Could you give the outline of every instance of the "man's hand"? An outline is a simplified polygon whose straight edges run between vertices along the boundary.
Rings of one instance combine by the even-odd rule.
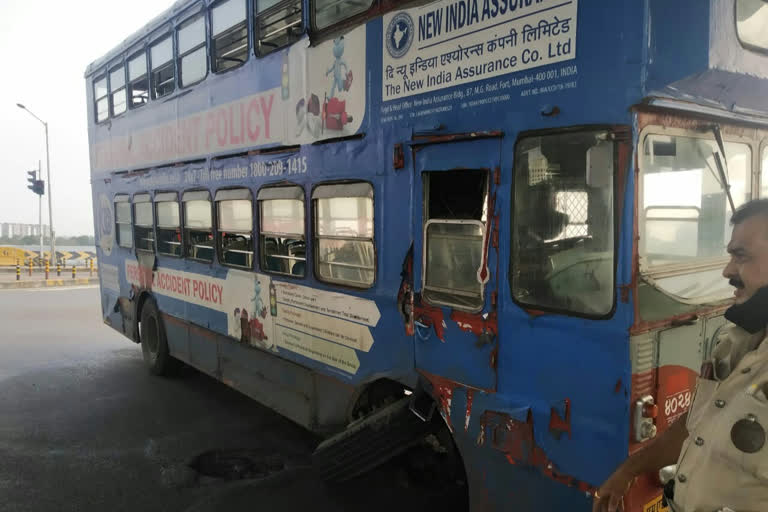
[[[616,470],[596,492],[592,510],[594,512],[614,512],[618,511],[623,512],[624,508],[623,497],[626,495],[636,476],[623,465]]]

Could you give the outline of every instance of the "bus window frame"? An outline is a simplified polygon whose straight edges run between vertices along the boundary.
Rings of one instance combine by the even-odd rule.
[[[103,124],[108,122],[111,117],[110,99],[109,98],[110,94],[109,89],[109,74],[108,67],[103,68],[103,74],[95,76],[92,80],[91,85],[94,97],[93,101],[94,109],[94,119],[97,124]],[[105,119],[99,120],[98,116],[98,102],[106,98],[107,100],[107,113]],[[96,84],[103,79],[105,82],[105,95],[96,98]]]
[[[176,66],[176,61],[175,57],[176,53],[174,29],[162,31],[160,36],[154,38],[147,44],[148,62],[148,69],[150,93],[150,101],[163,100],[172,97],[178,89],[178,70]],[[171,42],[171,58],[158,68],[172,67],[174,71],[173,82],[173,89],[162,96],[157,96],[155,93],[154,70],[154,65],[152,57],[152,51],[153,47],[158,45],[168,38]]]
[[[761,192],[763,184],[763,176],[765,174],[768,181],[768,137],[764,137],[757,143],[758,151],[756,154],[756,160],[753,166],[756,170],[756,183],[753,189],[757,191],[756,197],[753,193],[753,198],[763,198],[760,192]],[[763,153],[765,153],[765,160],[763,160]],[[768,199],[768,194],[764,197]],[[768,187],[768,182],[766,184]]]
[[[255,268],[255,263],[258,257],[256,249],[256,220],[255,203],[253,193],[249,187],[227,187],[216,189],[213,194],[213,200],[212,200],[214,220],[214,236],[216,257],[221,266],[254,272]],[[219,239],[222,232],[220,228],[220,220],[219,203],[226,200],[217,200],[216,197],[220,192],[232,191],[234,190],[242,190],[248,192],[251,205],[251,228],[250,232],[251,266],[245,266],[237,265],[225,262],[222,240]],[[242,234],[245,232],[239,231],[225,230],[229,233]]]
[[[134,238],[133,212],[130,194],[115,194],[113,198],[113,205],[115,213],[114,217],[115,223],[115,231],[117,246],[126,249],[132,249],[134,246],[133,236]],[[129,217],[128,222],[120,222],[118,218],[117,207],[117,203],[124,203],[128,204],[128,213]],[[130,227],[131,236],[129,245],[124,245],[121,240],[120,231],[120,225],[127,225]]]
[[[560,308],[549,307],[544,305],[534,305],[519,301],[515,296],[513,279],[514,273],[514,251],[510,249],[508,273],[508,282],[513,302],[525,311],[541,311],[569,317],[582,318],[593,320],[610,320],[615,314],[617,307],[618,270],[619,248],[621,244],[620,235],[621,212],[622,206],[619,196],[627,176],[626,170],[621,168],[623,163],[626,168],[630,162],[621,162],[618,156],[619,150],[619,145],[623,143],[631,145],[631,141],[624,140],[623,133],[631,129],[625,125],[616,125],[596,124],[522,131],[518,133],[514,143],[511,188],[512,203],[509,208],[510,214],[510,243],[515,244],[515,178],[517,171],[515,163],[518,145],[525,138],[541,136],[561,135],[573,133],[605,131],[611,134],[614,145],[614,172],[612,177],[613,183],[613,202],[612,206],[613,212],[612,295],[611,308],[604,314],[593,315],[581,312]]]
[[[119,62],[116,62],[109,66],[107,66],[108,84],[109,108],[110,118],[117,118],[123,115],[128,111],[127,82],[127,68],[126,61],[121,58]],[[115,114],[113,97],[115,93],[119,92],[121,89],[125,95],[125,100],[124,111]],[[112,87],[112,74],[120,70],[117,68],[122,68],[123,74],[123,83],[122,87],[113,92]]]
[[[251,58],[253,50],[252,4],[251,0],[217,0],[208,6],[207,15],[207,23],[210,28],[207,39],[209,66],[210,73],[216,75],[226,74],[231,71],[242,68]],[[244,18],[246,37],[246,57],[243,62],[223,70],[218,70],[216,64],[215,39],[233,33],[235,28],[239,27],[242,22],[229,27],[217,35],[214,35],[213,20],[213,12],[215,8],[229,1],[242,1],[245,5],[245,18]]]
[[[148,46],[144,46],[139,50],[132,52],[126,59],[126,68],[127,78],[126,89],[128,110],[134,110],[142,107],[150,103],[152,94],[150,80],[151,75],[150,68]],[[143,103],[137,104],[133,104],[133,85],[141,81],[142,79],[146,82],[147,94],[147,101]],[[144,55],[145,69],[145,73],[137,78],[132,80],[131,81],[129,63],[141,55]]]
[[[260,12],[256,10],[258,0],[249,0],[252,12],[252,36],[254,53],[257,58],[262,58],[279,50],[288,47],[298,41],[306,32],[304,4],[304,0],[280,0],[274,5]],[[261,45],[261,41],[264,39],[259,32],[259,20],[297,4],[300,6],[297,34],[292,40],[290,37],[288,42],[282,45],[272,48],[267,51],[260,51]],[[295,22],[285,27],[267,34],[268,37],[282,31],[290,31],[295,26]],[[291,14],[285,18],[295,15]]]
[[[645,213],[641,206],[644,198],[643,175],[643,162],[642,147],[646,138],[650,135],[686,137],[714,141],[714,135],[710,132],[705,132],[698,130],[650,124],[643,127],[638,135],[636,144],[637,158],[637,171],[638,179],[636,184],[637,208],[637,226],[640,239],[637,245],[638,266],[640,274],[648,276],[652,279],[661,275],[668,276],[689,274],[697,270],[704,270],[712,268],[721,268],[726,264],[729,255],[725,254],[720,258],[701,259],[690,264],[676,263],[665,265],[648,266],[644,256]],[[739,136],[723,131],[722,133],[723,141],[748,145],[751,152],[751,157],[748,161],[750,167],[747,181],[750,186],[750,192],[746,201],[756,198],[759,193],[759,173],[758,177],[758,188],[755,188],[757,171],[755,166],[756,156],[755,139],[744,136]]]
[[[740,45],[743,49],[763,55],[768,54],[768,47],[762,47],[748,43],[743,40],[740,32],[738,28],[738,4],[740,0],[733,0],[733,28],[737,39]]]
[[[378,281],[379,262],[376,242],[377,238],[376,233],[376,191],[374,183],[368,180],[350,179],[345,180],[339,180],[325,181],[313,184],[310,194],[311,220],[312,266],[313,276],[317,281],[328,285],[337,286],[346,289],[359,291],[372,289],[377,285]],[[352,284],[348,281],[337,281],[329,280],[320,275],[319,270],[320,259],[318,254],[319,246],[319,240],[327,235],[319,236],[318,231],[317,222],[318,218],[317,211],[317,203],[314,196],[317,188],[327,186],[335,186],[352,185],[355,184],[366,184],[371,187],[373,237],[370,239],[373,250],[373,281],[368,285],[356,285]],[[338,197],[355,197],[353,196],[335,196]],[[356,240],[366,240],[361,237]]]
[[[131,209],[133,224],[133,241],[134,249],[137,254],[140,250],[142,253],[157,254],[157,236],[155,230],[156,222],[154,208],[154,201],[152,195],[149,191],[141,191],[133,194],[131,198]],[[151,232],[153,236],[152,241],[152,250],[142,248],[137,244],[136,227],[147,228],[145,225],[138,225],[136,221],[136,204],[149,202],[152,220]],[[138,196],[146,196],[150,199],[147,201],[140,201],[138,202],[134,199]]]
[[[294,279],[305,279],[307,276],[307,263],[309,259],[307,228],[308,217],[307,212],[306,191],[302,185],[291,183],[285,183],[276,185],[267,185],[260,188],[257,193],[256,198],[256,210],[258,217],[256,221],[259,252],[258,265],[259,270],[265,273],[288,277]],[[267,269],[265,263],[266,251],[263,245],[263,235],[295,235],[298,233],[276,233],[267,231],[263,231],[262,226],[263,215],[262,208],[262,202],[282,198],[270,198],[258,199],[262,192],[271,189],[300,189],[302,198],[294,200],[301,200],[303,207],[303,215],[302,222],[304,231],[301,235],[305,246],[305,254],[303,260],[295,257],[282,257],[286,259],[293,259],[297,261],[304,261],[305,266],[303,274],[295,274],[271,270]]]
[[[156,252],[159,256],[163,256],[180,259],[185,257],[185,243],[183,231],[183,212],[181,202],[177,191],[156,191],[152,202],[153,206],[153,211],[155,228],[155,242]],[[161,251],[159,241],[159,230],[169,230],[173,228],[169,227],[164,227],[160,225],[158,210],[158,203],[172,202],[177,204],[179,219],[179,225],[175,228],[179,230],[180,242],[179,241],[180,251],[178,255]],[[174,198],[170,199],[172,195]]]
[[[207,189],[190,189],[182,191],[180,200],[181,208],[181,217],[182,231],[184,258],[193,261],[204,264],[211,265],[217,262],[218,255],[217,246],[217,239],[215,203],[213,199],[214,195]],[[186,230],[191,229],[186,226],[187,217],[184,204],[188,201],[183,198],[188,193],[195,193],[197,192],[207,194],[207,200],[209,203],[210,225],[210,231],[213,238],[213,251],[212,258],[209,260],[193,257],[187,246],[188,238]]]
[[[174,58],[176,70],[178,77],[178,89],[181,90],[199,84],[207,78],[210,72],[209,46],[208,21],[205,13],[203,10],[185,18],[174,27]],[[185,84],[182,78],[183,67],[182,66],[182,59],[192,54],[202,48],[205,48],[205,73],[196,81]],[[179,33],[187,26],[198,20],[200,17],[203,21],[203,40],[183,54],[179,53],[180,48],[179,39]]]
[[[368,20],[373,18],[395,8],[404,9],[406,6],[395,6],[388,2],[386,4],[381,0],[372,0],[370,6],[365,10],[346,18],[344,18],[326,27],[318,28],[316,21],[316,0],[309,0],[310,11],[309,16],[311,31],[321,36],[338,31],[344,31],[352,28],[364,23]]]

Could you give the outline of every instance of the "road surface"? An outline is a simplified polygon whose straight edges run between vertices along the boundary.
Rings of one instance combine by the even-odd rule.
[[[412,468],[407,469],[402,459],[344,485],[331,488],[319,481],[309,465],[309,455],[319,440],[306,431],[215,380],[191,370],[175,380],[149,376],[143,365],[140,348],[101,323],[97,287],[0,291],[0,512],[68,511],[234,511],[351,510],[384,511],[462,510],[461,502],[428,485],[415,482]],[[217,450],[232,450],[228,454],[246,454],[255,465],[247,479],[229,480],[202,475],[191,468],[198,455]]]

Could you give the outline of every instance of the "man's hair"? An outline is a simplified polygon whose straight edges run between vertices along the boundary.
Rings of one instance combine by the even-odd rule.
[[[731,224],[737,225],[752,217],[760,215],[768,219],[768,199],[756,199],[747,202],[736,209],[731,218]]]

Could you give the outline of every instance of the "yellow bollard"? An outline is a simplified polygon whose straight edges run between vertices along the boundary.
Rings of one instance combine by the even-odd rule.
[[[61,262],[57,262],[56,268],[57,272],[57,276],[60,277],[61,275]]]
[[[90,274],[91,278],[93,276],[94,268],[94,262],[93,258],[89,258],[90,262]]]
[[[17,259],[16,270],[16,280],[19,281],[20,279],[20,272],[21,274],[20,266],[18,261]]]
[[[48,280],[49,278],[50,267],[48,258],[46,258],[45,261],[45,279]]]
[[[76,270],[77,270],[75,265],[72,265],[72,278],[75,279],[76,277]]]

